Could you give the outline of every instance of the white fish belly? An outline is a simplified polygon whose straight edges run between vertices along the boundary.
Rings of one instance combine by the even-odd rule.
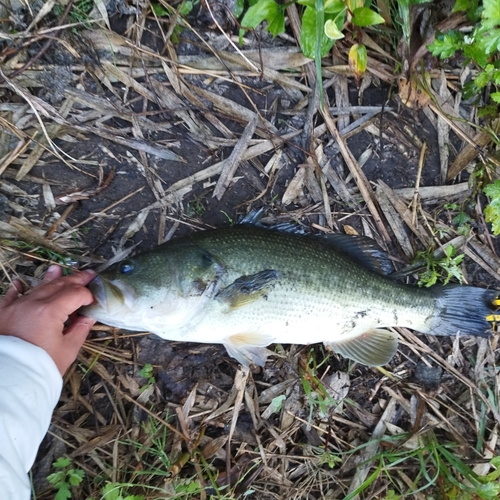
[[[310,344],[321,342],[333,342],[358,336],[371,329],[393,326],[404,326],[426,332],[425,314],[417,309],[403,309],[382,302],[360,303],[359,299],[339,294],[336,301],[334,294],[314,293],[300,294],[298,290],[289,290],[287,286],[272,290],[267,297],[231,310],[228,305],[215,300],[206,303],[203,313],[194,318],[180,330],[155,332],[167,339],[206,343],[222,343],[232,335],[247,334],[256,334],[268,337],[270,343]]]

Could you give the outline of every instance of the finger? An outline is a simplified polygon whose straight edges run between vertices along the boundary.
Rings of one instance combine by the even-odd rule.
[[[11,284],[1,303],[2,306],[5,307],[9,306],[19,298],[19,294],[22,290],[22,286],[19,280],[14,280]]]
[[[78,271],[71,275],[62,277],[59,281],[68,284],[82,285],[85,286],[93,279],[94,279],[97,274],[94,270],[89,269],[82,271]]]
[[[62,269],[60,266],[53,264],[48,268],[44,277],[42,281],[43,283],[47,283],[53,281],[58,278],[62,277]]]
[[[64,334],[65,339],[68,339],[72,336],[85,335],[81,343],[83,344],[83,342],[89,333],[91,328],[96,322],[96,320],[83,316],[77,316],[71,323],[66,330]]]
[[[58,366],[62,375],[76,358],[80,349],[85,341],[95,321],[89,318],[78,316],[67,329],[63,339],[65,355],[64,358],[64,366]]]
[[[91,270],[87,270],[67,276],[59,277],[51,281],[46,281],[45,278],[41,286],[35,288],[30,294],[38,299],[50,298],[54,298],[56,294],[63,290],[67,289],[72,286],[86,286],[96,275],[95,271]],[[79,305],[89,305],[87,303]]]
[[[77,310],[81,307],[89,305],[94,302],[94,297],[89,289],[81,285],[70,285],[72,286],[67,286],[59,290],[49,297],[45,297],[44,301],[50,300],[53,309],[56,313],[57,317],[64,322],[68,316]]]

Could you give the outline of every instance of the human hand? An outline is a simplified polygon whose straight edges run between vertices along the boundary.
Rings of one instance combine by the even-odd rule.
[[[93,271],[89,270],[62,277],[62,268],[56,265],[51,265],[47,271],[41,284],[23,296],[18,296],[23,287],[19,281],[15,280],[0,303],[0,335],[8,335],[17,337],[40,347],[51,356],[60,372],[63,375],[76,358],[79,350],[86,338],[95,321],[89,318],[81,316],[72,316],[81,306],[90,305],[94,300],[91,292],[86,286],[97,274]]]

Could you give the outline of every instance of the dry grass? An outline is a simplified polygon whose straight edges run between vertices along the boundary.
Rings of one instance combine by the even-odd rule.
[[[86,232],[96,228],[103,241],[113,241],[117,261],[133,251],[140,235],[160,243],[171,238],[180,226],[198,230],[218,221],[205,216],[212,206],[233,214],[264,202],[273,220],[299,219],[320,231],[363,232],[385,246],[400,263],[409,264],[419,250],[433,247],[438,255],[450,242],[470,259],[462,269],[471,284],[497,286],[499,263],[475,187],[465,182],[443,185],[479,160],[497,164],[487,147],[491,136],[474,132],[474,112],[468,122],[456,120],[467,107],[461,102],[457,69],[429,73],[425,99],[416,97],[417,80],[400,83],[400,99],[364,107],[362,91],[356,104],[348,92],[347,44],[337,43],[333,58],[323,62],[323,85],[340,105],[321,107],[310,83],[315,64],[303,57],[290,35],[271,43],[249,34],[242,48],[229,30],[218,30],[225,18],[217,17],[214,30],[191,26],[177,15],[158,19],[148,1],[110,19],[102,1],[83,22],[72,17],[73,1],[64,9],[51,0],[40,10],[4,11],[0,33],[0,201],[7,214],[0,219],[0,263],[4,285],[16,277],[33,286],[50,262],[97,266],[105,260]],[[48,434],[32,476],[38,500],[55,498],[53,489],[46,479],[56,458],[66,455],[86,476],[71,498],[238,498],[396,498],[403,493],[415,498],[481,498],[479,484],[496,482],[489,460],[498,454],[499,399],[498,336],[489,340],[423,338],[401,328],[402,348],[386,369],[368,369],[326,356],[320,349],[281,347],[261,372],[242,370],[210,346],[152,345],[145,333],[127,334],[98,325],[69,373]],[[363,165],[372,158],[398,153],[417,169],[412,188],[396,188],[366,175]],[[383,38],[369,47],[369,69],[362,88],[393,84],[395,59],[380,48]],[[466,200],[477,201],[477,230],[464,236],[452,221]],[[428,138],[400,103],[426,115],[438,140],[432,160],[426,154]],[[113,192],[124,163],[139,171],[140,183],[122,192]],[[439,162],[439,182],[425,185],[430,162]],[[195,169],[184,156],[192,148],[204,156]],[[365,151],[351,150],[360,134],[371,144]],[[300,20],[293,4],[288,13],[294,33]],[[146,350],[167,350],[164,358],[147,358]],[[90,142],[96,147],[81,155],[77,146]],[[181,45],[171,42],[181,25]],[[83,200],[88,208],[86,215],[78,208]],[[402,275],[416,272],[402,265]]]

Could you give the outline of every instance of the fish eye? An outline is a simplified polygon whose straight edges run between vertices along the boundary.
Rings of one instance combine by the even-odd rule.
[[[134,271],[135,267],[135,265],[133,261],[128,260],[120,264],[119,269],[120,273],[126,275],[130,274]]]

